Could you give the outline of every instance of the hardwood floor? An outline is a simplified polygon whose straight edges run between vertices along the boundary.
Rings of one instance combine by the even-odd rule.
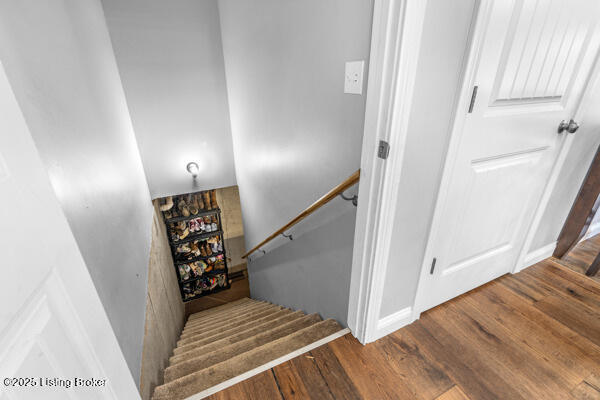
[[[600,253],[600,234],[592,237],[578,244],[568,253],[564,257],[564,258],[558,261],[567,267],[579,273],[584,274],[592,263],[597,255]],[[600,274],[590,277],[600,283]]]
[[[507,275],[424,313],[420,320],[364,347],[349,334],[209,397],[215,400],[240,399],[433,399],[441,400],[490,399],[600,399],[600,284],[549,259],[514,275]]]

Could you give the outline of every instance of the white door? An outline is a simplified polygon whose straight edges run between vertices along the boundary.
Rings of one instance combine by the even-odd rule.
[[[469,113],[471,91],[458,110],[435,214],[417,301],[419,311],[425,310],[511,271],[514,267],[535,211],[567,133],[557,134],[557,127],[561,121],[573,118],[592,71],[599,44],[600,2],[587,0],[492,0],[482,2],[474,34],[472,54],[469,63],[474,66],[472,87],[478,87]]]
[[[67,222],[56,197],[1,64],[0,66],[0,400],[33,399],[139,399],[138,392]],[[84,380],[75,382],[76,377]]]

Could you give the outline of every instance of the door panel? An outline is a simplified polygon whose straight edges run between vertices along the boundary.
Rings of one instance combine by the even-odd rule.
[[[523,0],[516,2],[512,10],[508,34],[505,41],[494,86],[494,94],[491,99],[491,104],[497,106],[507,102],[523,103],[542,102],[551,102],[560,103],[569,97],[573,90],[577,90],[576,79],[581,68],[586,69],[590,61],[588,49],[589,42],[593,39],[596,22],[594,14],[588,12],[587,0],[549,0],[527,1]]]
[[[2,203],[0,210],[0,262],[2,273],[0,285],[0,400],[34,399],[139,399],[139,394],[75,240],[53,190],[49,179],[0,62],[0,196]],[[39,378],[65,378],[106,379],[106,385],[89,388],[73,388],[40,386]],[[6,386],[3,380],[7,378],[35,378],[36,387]]]
[[[0,343],[1,377],[34,377],[38,378],[35,388],[25,387],[11,387],[5,388],[8,398],[23,399],[33,398],[58,399],[68,398],[73,399],[96,399],[117,398],[111,392],[109,387],[76,388],[72,387],[61,390],[47,386],[45,380],[39,381],[40,377],[71,379],[75,377],[86,378],[97,378],[105,375],[89,344],[89,340],[71,304],[65,289],[58,275],[53,272],[36,291],[35,296],[17,313],[18,317],[12,324]]]
[[[533,185],[530,170],[537,167],[547,148],[542,148],[522,153],[503,155],[499,157],[482,159],[472,161],[462,200],[458,202],[459,208],[454,212],[461,217],[451,228],[452,244],[448,252],[447,265],[441,273],[445,275],[468,266],[480,259],[489,257],[497,253],[510,250],[513,245],[514,228],[519,222],[522,202],[521,193]],[[517,211],[506,214],[507,209]],[[473,238],[467,241],[461,239],[466,237]]]
[[[599,46],[597,21],[600,17],[597,3],[584,0],[500,0],[485,2],[478,17],[484,20],[481,44],[474,59],[478,59],[474,85],[479,86],[472,113],[467,113],[461,130],[453,134],[429,246],[437,262],[433,272],[424,279],[423,288],[428,294],[423,310],[429,308],[513,270],[530,224],[566,134],[556,134],[559,121],[572,117],[590,74]]]

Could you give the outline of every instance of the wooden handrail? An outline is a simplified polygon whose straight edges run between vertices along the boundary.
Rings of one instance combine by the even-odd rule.
[[[333,199],[341,193],[358,182],[360,178],[360,169],[320,198],[285,225],[276,231],[241,257],[246,258],[251,254],[284,232],[291,227],[296,224]]]

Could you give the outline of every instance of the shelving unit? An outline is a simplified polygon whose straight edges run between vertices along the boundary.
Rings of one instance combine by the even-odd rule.
[[[214,191],[203,191],[173,196],[173,207],[168,210],[162,212],[167,231],[172,256],[181,294],[182,300],[186,302],[230,288],[226,251],[224,245],[224,241],[220,207],[211,208],[215,196]],[[202,220],[202,224],[198,223],[198,227],[212,227],[216,220],[216,230],[210,230],[199,232],[189,232],[197,220]],[[211,201],[201,209],[192,205],[204,203],[193,200],[206,198],[206,192]],[[183,207],[189,212],[188,216],[183,215]],[[167,199],[161,199],[160,205],[167,203]],[[211,221],[205,224],[203,220],[208,217]],[[211,252],[205,255],[197,254],[202,250],[206,253]],[[199,211],[195,214],[191,213],[197,209]],[[190,251],[181,251],[186,249]]]

